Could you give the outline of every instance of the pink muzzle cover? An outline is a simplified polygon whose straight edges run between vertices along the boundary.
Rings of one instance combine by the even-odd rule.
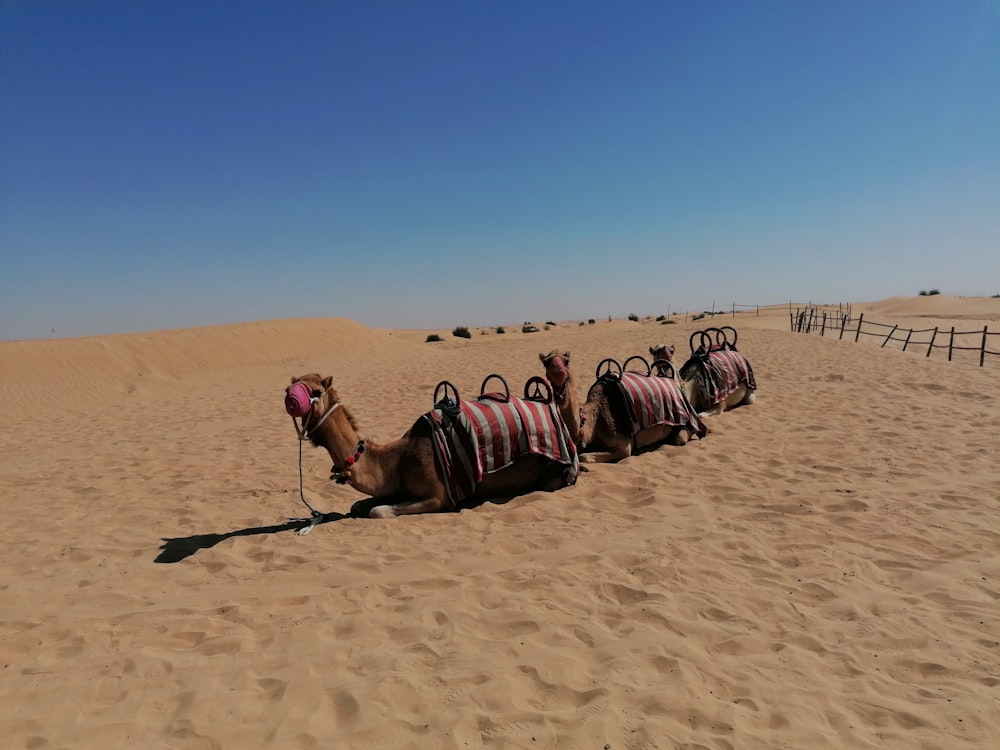
[[[557,386],[561,386],[565,383],[568,376],[568,372],[564,361],[560,358],[556,357],[551,360],[547,368],[547,373],[551,381]]]
[[[311,393],[309,388],[304,383],[296,383],[288,388],[284,401],[285,408],[288,414],[294,417],[303,417],[308,413],[312,406]]]

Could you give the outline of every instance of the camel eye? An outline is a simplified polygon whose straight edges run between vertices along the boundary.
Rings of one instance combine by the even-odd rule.
[[[311,392],[311,397],[319,399],[322,395],[322,391],[317,389],[313,389]]]

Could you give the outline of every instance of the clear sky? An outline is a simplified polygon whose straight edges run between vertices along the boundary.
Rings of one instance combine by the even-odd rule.
[[[1000,294],[1000,0],[765,0],[722,2],[507,0],[304,2],[0,0],[0,339],[86,335],[302,316],[344,316],[372,326],[427,328],[646,314],[711,304],[870,300],[932,288],[955,294]]]

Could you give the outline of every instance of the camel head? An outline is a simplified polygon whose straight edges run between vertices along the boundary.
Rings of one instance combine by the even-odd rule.
[[[673,355],[675,350],[672,345],[659,344],[649,348],[649,352],[652,356],[654,360],[664,360],[669,362],[673,362]]]
[[[285,390],[285,409],[293,417],[305,417],[332,386],[333,378],[329,377],[324,378],[315,372],[297,377],[293,376],[290,384]]]
[[[339,396],[333,386],[333,377],[310,373],[292,377],[290,385],[286,387],[284,402],[287,413],[294,418],[300,418],[302,425],[299,436],[307,436],[312,445],[326,448],[324,434],[318,430],[321,424],[332,425],[338,418],[345,419],[350,428],[356,430],[357,426],[353,418],[342,406]],[[343,412],[335,417],[333,411]]]
[[[560,353],[556,349],[546,354],[539,354],[539,358],[545,369],[546,377],[558,389],[562,389],[570,378],[569,368],[570,360],[570,356],[569,352]]]

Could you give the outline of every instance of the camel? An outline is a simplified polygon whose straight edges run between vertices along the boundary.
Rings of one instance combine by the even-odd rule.
[[[691,355],[679,370],[681,384],[690,402],[702,417],[720,414],[736,406],[755,403],[757,385],[749,361],[736,348],[738,334],[730,325],[694,332],[690,338]],[[661,344],[649,348],[658,371],[667,364],[673,367],[674,347]],[[695,338],[698,337],[699,345],[695,347]],[[728,331],[733,333],[730,341]]]
[[[575,442],[579,442],[581,412],[578,402],[574,381],[569,367],[570,361],[570,353],[554,350],[546,354],[539,354],[539,358],[543,365],[546,377],[552,385],[553,397],[565,424]]]
[[[597,380],[590,389],[582,409],[580,438],[581,452],[581,461],[592,463],[616,462],[642,450],[663,444],[683,446],[694,436],[705,437],[707,428],[688,401],[682,389],[672,377],[653,376],[649,364],[640,356],[628,358],[623,366],[610,359],[603,360],[597,367]],[[635,359],[645,365],[645,372],[628,371],[628,366]],[[595,444],[604,450],[591,450]]]
[[[361,438],[353,414],[343,403],[330,377],[312,373],[294,377],[285,391],[285,408],[291,415],[300,439],[328,452],[333,463],[330,478],[370,497],[353,505],[352,514],[380,518],[457,509],[462,502],[510,497],[536,490],[553,491],[574,483],[579,469],[576,448],[551,401],[551,392],[529,398],[526,384],[525,399],[509,399],[509,395],[481,393],[479,401],[459,402],[453,385],[444,382],[438,386],[450,386],[456,398],[439,400],[435,391],[436,408],[418,418],[402,437],[384,444]],[[487,417],[500,419],[499,430],[506,430],[494,444],[489,436],[467,455],[453,434],[471,421],[468,415],[485,422]],[[527,431],[519,416],[530,412],[536,432]],[[469,477],[461,474],[462,468],[477,467],[477,459],[488,464]],[[541,432],[547,426],[555,428],[556,432]]]

